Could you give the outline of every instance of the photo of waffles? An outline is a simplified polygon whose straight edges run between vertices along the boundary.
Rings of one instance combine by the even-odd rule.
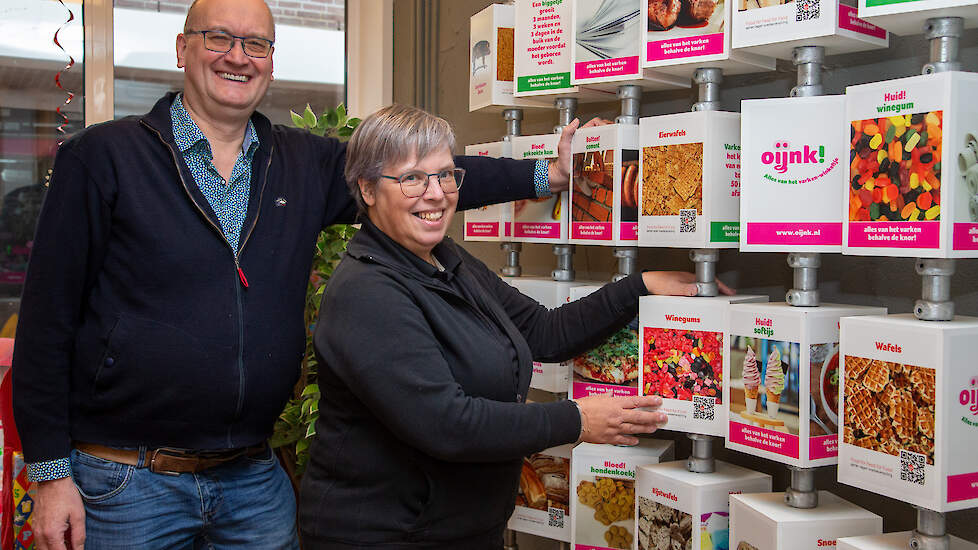
[[[723,359],[723,334],[719,332],[691,331],[674,329],[646,327],[643,334],[642,349],[643,358],[642,395],[657,395],[667,398],[690,401],[694,395],[716,398],[716,404],[722,403]]]
[[[640,496],[638,506],[639,510],[638,521],[638,550],[688,550],[692,549],[693,529],[691,515]]]
[[[575,383],[598,382],[604,384],[623,385],[637,388],[639,372],[639,342],[637,322],[637,317],[629,325],[615,333],[599,345],[576,357],[572,361]]]
[[[600,476],[583,476],[576,479],[576,499],[583,508],[579,508],[579,516],[575,523],[575,538],[579,544],[587,544],[597,547],[627,550],[633,548],[634,510],[634,481]]]
[[[516,505],[543,511],[547,511],[551,509],[562,509],[565,515],[569,516],[569,497],[570,459],[554,456],[543,453],[536,453],[524,459],[520,478],[519,489],[517,494]]]
[[[641,203],[641,215],[646,216],[678,216],[681,210],[695,209],[698,215],[702,215],[703,157],[703,143],[690,143],[684,144],[646,147],[642,149],[643,181]]]
[[[843,368],[845,378],[843,402],[843,442],[898,457],[901,449],[925,455],[928,464],[934,464],[934,437],[935,415],[934,403],[936,371],[930,368],[845,355]]]

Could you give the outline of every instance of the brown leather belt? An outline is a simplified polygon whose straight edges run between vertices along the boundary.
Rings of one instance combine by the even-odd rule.
[[[148,467],[154,473],[177,476],[182,473],[196,473],[234,460],[244,456],[252,456],[265,452],[268,448],[266,443],[244,448],[215,451],[192,451],[169,448],[148,449],[140,462],[139,450],[127,450],[89,443],[77,442],[73,444],[77,450],[104,460],[134,466],[138,468]]]

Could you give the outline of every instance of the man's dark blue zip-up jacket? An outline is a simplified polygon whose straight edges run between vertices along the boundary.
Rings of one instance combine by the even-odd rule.
[[[326,225],[354,222],[356,210],[344,180],[345,146],[335,140],[316,137],[304,131],[276,125],[257,112],[252,118],[261,142],[254,156],[249,204],[237,252],[232,250],[222,235],[218,219],[197,187],[174,141],[169,111],[174,95],[168,93],[147,115],[91,126],[63,144],[57,154],[50,186],[39,220],[22,301],[14,355],[14,410],[28,463],[68,457],[72,440],[119,446],[167,446],[192,449],[225,449],[257,444],[267,438],[298,377],[304,346],[303,307],[317,235]],[[460,209],[533,196],[532,162],[458,157],[469,174],[460,196]]]

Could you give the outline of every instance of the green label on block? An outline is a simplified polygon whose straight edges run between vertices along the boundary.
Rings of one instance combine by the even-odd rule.
[[[570,72],[557,73],[520,77],[517,80],[517,92],[526,92],[557,89],[566,88],[570,87]]]
[[[884,6],[896,4],[912,2],[920,1],[922,0],[866,0],[866,7],[871,7]]]
[[[740,224],[737,222],[711,222],[711,233],[710,242],[739,242],[740,238]]]

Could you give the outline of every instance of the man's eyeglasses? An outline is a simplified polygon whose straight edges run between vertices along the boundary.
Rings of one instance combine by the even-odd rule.
[[[256,58],[266,58],[270,53],[274,42],[260,37],[248,37],[236,36],[220,30],[206,30],[196,31],[191,30],[183,32],[186,34],[198,34],[202,35],[205,48],[211,51],[219,53],[226,53],[230,51],[234,45],[235,40],[240,40],[242,49],[246,55]]]
[[[402,193],[409,198],[414,198],[422,196],[426,191],[432,176],[436,177],[443,192],[449,194],[457,192],[461,186],[465,174],[465,170],[461,168],[456,168],[452,169],[447,169],[437,173],[426,173],[419,171],[408,172],[398,177],[385,175],[381,175],[382,178],[393,180],[399,183]]]

